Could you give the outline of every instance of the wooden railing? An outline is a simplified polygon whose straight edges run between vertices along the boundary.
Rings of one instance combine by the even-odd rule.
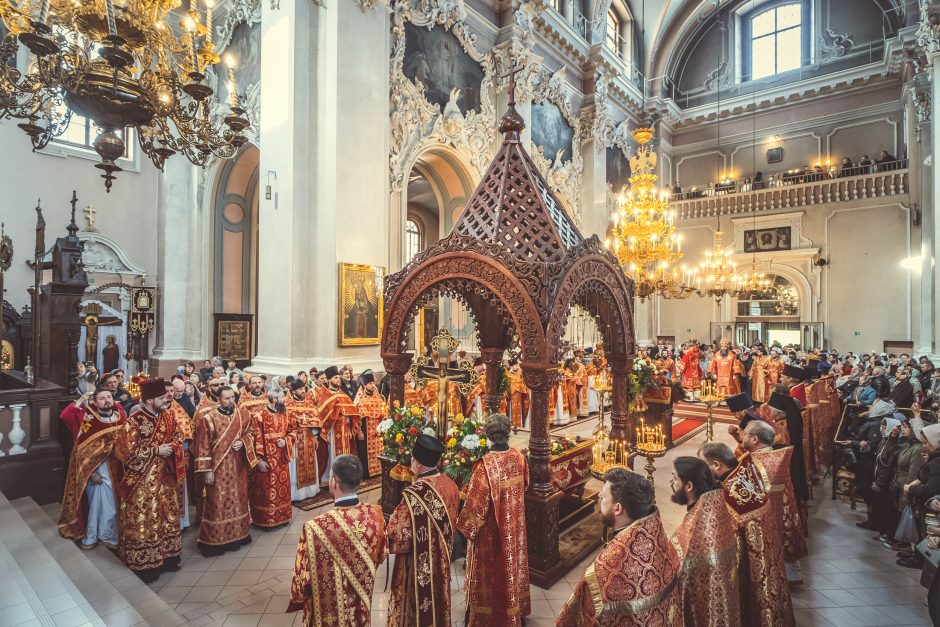
[[[681,200],[674,197],[671,204],[678,221],[732,214],[744,214],[755,211],[767,211],[839,202],[845,202],[904,195],[908,194],[908,169],[904,168],[849,177],[829,178],[742,191],[716,192],[712,195],[705,195],[689,198],[692,194],[686,192]]]

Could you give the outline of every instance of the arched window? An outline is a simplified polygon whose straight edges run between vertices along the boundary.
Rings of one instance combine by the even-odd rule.
[[[405,238],[405,263],[409,262],[421,251],[421,232],[418,223],[412,219],[408,219],[406,223]]]
[[[620,19],[613,9],[608,11],[607,18],[606,43],[609,48],[617,54],[621,54],[621,46]]]
[[[744,74],[745,80],[765,78],[800,68],[808,56],[809,29],[804,27],[804,14],[808,0],[776,4],[770,8],[762,8],[747,17],[745,24],[745,45],[746,65]]]
[[[771,281],[771,287],[763,292],[753,294],[747,299],[738,299],[738,317],[798,317],[800,313],[799,295],[796,286],[783,276],[770,274],[766,278]]]

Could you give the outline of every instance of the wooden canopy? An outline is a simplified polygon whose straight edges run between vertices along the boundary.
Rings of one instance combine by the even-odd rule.
[[[406,350],[408,335],[416,315],[425,304],[443,295],[460,300],[472,312],[477,325],[480,353],[487,366],[487,410],[496,411],[499,405],[500,364],[505,350],[518,343],[524,380],[531,392],[530,481],[527,506],[530,575],[534,584],[549,587],[574,565],[563,563],[559,551],[559,497],[550,487],[548,394],[558,377],[562,340],[572,304],[580,305],[598,319],[613,377],[611,438],[627,440],[633,429],[628,423],[628,374],[635,348],[633,321],[633,284],[623,273],[614,256],[604,249],[596,235],[586,240],[562,208],[519,140],[525,123],[515,108],[511,84],[509,109],[499,124],[504,139],[498,153],[448,236],[425,249],[400,271],[386,278],[382,356],[390,381],[390,399],[404,401],[404,376],[414,356]]]

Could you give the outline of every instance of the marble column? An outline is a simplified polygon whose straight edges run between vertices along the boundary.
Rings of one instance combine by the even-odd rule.
[[[936,244],[940,239],[940,222],[937,218],[935,203],[940,197],[940,176],[937,176],[936,155],[932,154],[930,171],[925,173],[932,183],[930,187],[931,202],[923,204],[924,223],[921,231],[930,247],[925,247],[923,268],[927,271],[922,273],[923,280],[922,291],[930,290],[927,300],[932,306],[926,308],[930,321],[930,339],[932,346],[930,353],[937,356],[936,338],[940,337],[940,317],[936,313],[940,303],[940,296],[936,287],[940,282],[940,264],[936,264]],[[931,104],[940,102],[940,49],[930,55],[931,89]],[[930,131],[932,153],[940,144],[940,125],[933,119]]]

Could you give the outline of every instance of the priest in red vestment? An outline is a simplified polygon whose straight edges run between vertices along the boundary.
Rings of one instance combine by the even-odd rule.
[[[173,413],[167,410],[170,400],[164,380],[154,379],[140,383],[140,407],[128,417],[123,429],[117,433],[115,451],[118,458],[125,466],[119,490],[120,509],[119,522],[119,558],[145,582],[154,582],[162,571],[178,569],[181,552],[180,512],[177,491],[178,484],[185,476],[182,440]]]
[[[673,502],[687,507],[687,512],[673,539],[681,549],[682,563],[681,585],[685,626],[690,627],[737,627],[742,625],[740,612],[741,604],[738,576],[738,548],[737,527],[726,505],[720,483],[716,481],[706,462],[696,457],[682,456],[675,460],[672,480]]]
[[[111,391],[105,388],[97,388],[90,397],[87,404],[81,396],[82,405],[76,408],[80,418],[76,432],[77,436],[70,460],[63,497],[58,529],[63,538],[81,540],[80,549],[91,550],[101,543],[112,549],[118,549],[118,532],[116,487],[120,482],[123,472],[123,468],[115,453],[114,446],[117,435],[123,428],[125,419],[115,408],[115,404]]]
[[[694,338],[682,356],[680,361],[677,365],[681,374],[681,384],[684,389],[690,391],[695,391],[699,389],[703,372],[701,368],[701,360],[702,352]]]
[[[737,356],[731,349],[730,340],[723,338],[720,342],[719,352],[715,354],[709,364],[707,373],[713,376],[715,380],[718,394],[728,396],[737,394],[741,391],[739,377],[743,375],[743,368]]]
[[[296,430],[296,424],[292,422],[284,406],[284,390],[273,387],[265,396],[269,402],[259,410],[252,412],[254,453],[257,463],[249,476],[249,498],[251,521],[257,526],[268,529],[287,524],[292,517],[290,474],[289,465],[293,454]]]
[[[267,405],[269,400],[265,390],[264,381],[259,375],[251,375],[248,380],[247,387],[241,394],[238,399],[237,405],[240,407],[247,407],[253,415],[262,409]]]
[[[308,392],[302,380],[296,379],[290,383],[290,390],[285,397],[285,407],[289,420],[296,426],[295,453],[291,461],[292,477],[292,485],[291,500],[298,501],[311,497],[320,492],[320,479],[326,474],[329,458],[329,450],[327,445],[321,445],[319,436],[321,429],[320,415],[317,411],[316,389]]]
[[[371,623],[371,609],[375,572],[386,556],[385,524],[381,508],[377,505],[360,503],[356,493],[363,476],[363,466],[354,455],[340,455],[333,461],[329,481],[329,489],[334,498],[334,508],[319,515],[304,524],[297,548],[288,612],[303,610],[303,625],[307,627],[333,626],[340,627],[368,627]]]
[[[423,434],[418,437],[412,452],[411,469],[416,478],[413,484],[404,489],[401,501],[389,520],[386,533],[389,553],[396,555],[391,587],[388,627],[450,627],[450,619],[450,559],[460,493],[454,481],[439,472],[437,466],[445,447],[433,436]]]
[[[803,379],[803,370],[800,366],[789,364],[785,364],[782,370],[780,381],[790,389],[790,394],[800,405],[801,409],[806,408],[807,404],[806,385]]]
[[[609,627],[679,626],[684,624],[680,584],[681,558],[665,533],[655,501],[653,486],[647,479],[625,468],[616,468],[605,472],[605,482],[599,494],[600,517],[604,524],[614,530],[614,537],[601,551],[580,580],[556,621],[556,627],[579,627],[583,625],[603,625]]]
[[[702,445],[698,453],[709,465],[716,479],[721,481],[724,499],[735,522],[743,549],[738,571],[741,588],[741,612],[742,624],[757,627],[790,627],[796,624],[786,571],[781,528],[773,507],[762,471],[747,452],[739,461],[726,444],[718,442],[709,442]],[[758,420],[752,423],[764,424]]]
[[[483,626],[518,627],[530,612],[528,558],[525,515],[525,493],[528,483],[528,471],[526,459],[519,451],[509,448],[510,420],[503,414],[493,414],[487,419],[485,434],[492,444],[487,454],[474,465],[470,481],[465,488],[465,505],[457,520],[457,528],[468,540],[465,589],[470,627]]]
[[[341,378],[337,366],[330,366],[324,370],[328,385],[316,388],[317,413],[321,423],[318,447],[327,447],[331,457],[347,454],[357,454],[356,440],[361,430],[359,413],[352,401],[341,388]],[[321,487],[323,484],[323,477],[321,477]]]
[[[530,394],[529,390],[524,381],[523,374],[517,359],[511,359],[509,362],[509,369],[506,376],[509,380],[509,401],[510,415],[514,429],[524,427],[527,421],[529,409]]]
[[[387,418],[389,414],[389,408],[387,400],[380,394],[375,383],[375,377],[372,370],[365,370],[360,376],[360,386],[356,394],[354,403],[361,418],[361,429],[358,442],[359,446],[359,457],[367,471],[368,477],[375,477],[381,475],[381,464],[378,458],[383,449],[382,441],[377,429],[378,424]]]
[[[792,446],[774,447],[775,431],[770,425],[762,421],[754,421],[745,428],[742,438],[742,445],[749,453],[756,466],[760,469],[771,500],[771,504],[782,531],[785,561],[789,563],[796,562],[808,554],[807,546],[800,517],[800,510],[791,476],[791,457],[794,450]]]
[[[258,461],[255,455],[253,430],[249,412],[236,406],[232,388],[223,388],[220,393],[218,407],[204,413],[195,431],[193,448],[196,468],[195,472],[202,475],[205,486],[205,498],[197,545],[204,556],[217,556],[229,550],[235,550],[251,542],[248,494],[248,470],[255,467]]]
[[[416,390],[409,370],[404,373],[404,405],[406,406],[417,405],[424,406],[423,403],[420,392]]]

